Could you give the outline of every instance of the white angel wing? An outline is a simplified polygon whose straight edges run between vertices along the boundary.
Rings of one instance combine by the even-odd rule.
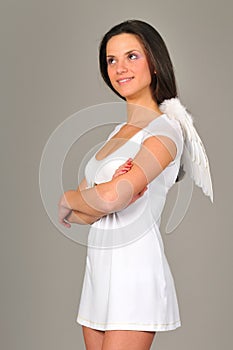
[[[184,141],[184,147],[182,156],[181,161],[181,165],[183,169],[194,181],[196,185],[202,188],[204,194],[210,197],[210,198],[213,203],[213,191],[209,163],[205,150],[204,146],[193,124],[193,120],[190,114],[186,111],[185,107],[181,104],[178,98],[171,98],[173,99],[164,100],[163,103],[159,106],[161,111],[167,115],[170,119],[174,119],[180,122],[183,131]]]

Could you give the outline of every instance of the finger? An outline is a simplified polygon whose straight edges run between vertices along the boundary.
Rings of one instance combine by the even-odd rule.
[[[131,167],[126,167],[119,170],[120,171],[129,171]]]
[[[72,227],[71,226],[70,224],[66,222],[62,219],[59,219],[59,223],[68,228]]]
[[[128,163],[124,163],[126,164],[121,165],[118,169],[128,168],[132,167],[132,164]]]
[[[128,172],[130,169],[130,167],[127,167],[117,170],[117,173],[126,172]]]
[[[127,169],[130,169],[132,166],[132,164],[127,164],[121,168],[125,169],[123,168]]]
[[[130,163],[130,166],[132,162],[132,158],[129,158],[128,160],[124,162],[121,166],[129,165]]]
[[[125,169],[125,171],[123,170],[119,170],[121,171],[117,171],[113,176],[114,177],[118,177],[118,176],[123,174],[127,172]]]
[[[71,226],[69,223],[65,222],[63,222],[63,224],[66,228],[70,228]]]

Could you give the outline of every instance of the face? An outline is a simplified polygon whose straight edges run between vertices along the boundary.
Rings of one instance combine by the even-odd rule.
[[[152,96],[150,87],[151,81],[151,75],[146,55],[143,46],[138,38],[132,34],[124,33],[112,37],[108,42],[106,48],[107,69],[109,78],[113,87],[121,96],[125,97],[127,101],[147,98]]]

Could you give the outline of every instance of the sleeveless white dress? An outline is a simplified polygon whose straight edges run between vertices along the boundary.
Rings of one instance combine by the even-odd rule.
[[[148,184],[148,189],[140,198],[126,208],[103,217],[91,225],[88,235],[88,243],[84,278],[78,313],[76,321],[81,325],[100,330],[128,330],[151,331],[169,331],[181,326],[179,311],[174,281],[165,255],[163,243],[159,229],[161,216],[168,191],[176,181],[183,149],[183,138],[181,126],[177,121],[171,120],[164,114],[155,119],[138,132],[118,149],[107,157],[100,161],[95,158],[96,153],[88,162],[85,168],[85,176],[89,187],[99,183],[110,181],[116,169],[130,157],[133,159],[142,146],[143,141],[147,138],[154,135],[164,135],[169,137],[176,143],[177,151],[175,159],[163,170],[161,174]],[[121,123],[116,126],[109,136],[105,143],[125,124]]]

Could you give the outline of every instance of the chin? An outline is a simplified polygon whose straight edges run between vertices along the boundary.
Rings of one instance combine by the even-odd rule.
[[[133,99],[137,96],[137,92],[125,92],[123,93],[122,91],[116,90],[121,97],[125,99]]]

